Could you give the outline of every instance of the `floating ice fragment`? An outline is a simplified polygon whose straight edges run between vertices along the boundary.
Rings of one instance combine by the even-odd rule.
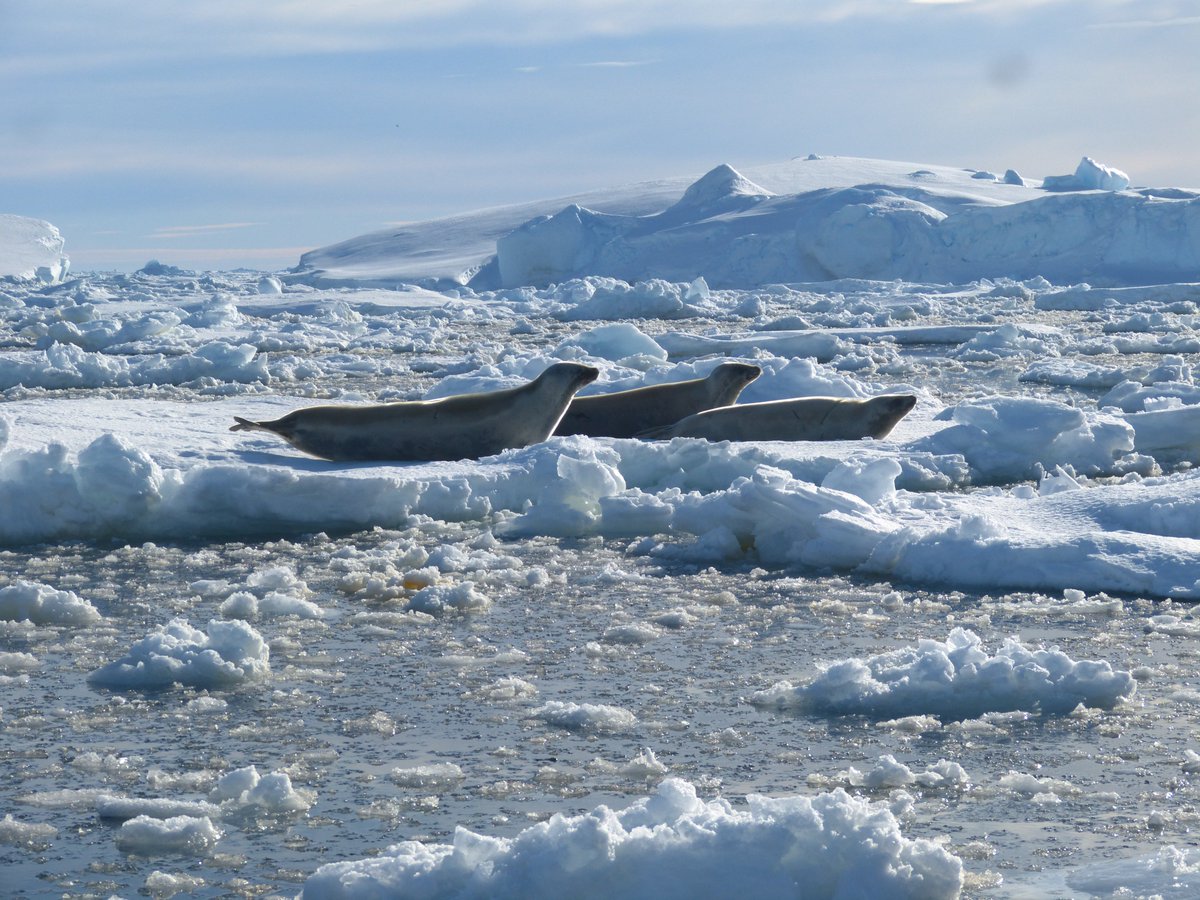
[[[991,712],[1024,711],[1063,715],[1081,705],[1108,709],[1135,694],[1136,682],[1128,671],[1114,670],[1108,662],[1072,659],[1058,649],[1028,649],[1016,638],[1008,638],[994,656],[986,653],[977,634],[956,627],[945,642],[927,639],[914,646],[862,659],[849,658],[826,666],[813,680],[798,686],[786,681],[755,693],[750,700],[758,705],[825,715],[863,715],[886,719],[925,714],[952,720],[972,718]]]
[[[38,823],[27,823],[17,820],[10,814],[6,814],[0,822],[0,844],[21,847],[33,850],[42,850],[49,846],[50,842],[57,837],[58,831],[54,826]]]
[[[104,795],[96,798],[96,812],[101,819],[128,820],[141,816],[162,819],[184,816],[217,818],[220,812],[215,805],[202,801],[193,801],[158,798],[133,798]]]
[[[549,701],[529,712],[530,717],[541,719],[551,725],[571,730],[586,731],[615,732],[628,731],[637,724],[637,716],[623,708],[611,705],[554,701]]]
[[[36,625],[61,625],[82,626],[100,621],[102,617],[92,604],[70,591],[57,590],[45,584],[18,580],[0,590],[0,620],[13,621],[27,620]]]
[[[163,819],[142,815],[124,822],[116,835],[116,847],[123,852],[147,856],[167,854],[204,855],[222,838],[222,833],[208,817],[179,816]]]
[[[269,648],[262,636],[244,621],[210,621],[207,632],[194,628],[184,619],[175,619],[151,633],[133,646],[125,657],[93,671],[88,677],[89,684],[112,688],[154,689],[182,685],[213,689],[232,686],[264,677],[269,671]]]
[[[391,770],[388,777],[397,784],[403,787],[427,790],[452,787],[465,778],[462,768],[453,763],[435,763],[424,765],[397,767]]]
[[[223,813],[240,815],[255,814],[280,815],[304,811],[311,807],[314,797],[311,792],[294,789],[288,774],[284,772],[274,772],[260,776],[254,764],[227,772],[221,776],[209,794],[210,801],[220,804]]]

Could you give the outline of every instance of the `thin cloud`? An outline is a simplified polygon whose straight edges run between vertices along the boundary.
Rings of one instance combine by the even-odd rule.
[[[1175,17],[1158,20],[1147,20],[1147,19],[1092,23],[1088,27],[1094,29],[1148,29],[1186,27],[1196,26],[1200,25],[1200,16],[1189,16],[1187,17]]]
[[[582,63],[576,65],[581,68],[633,68],[656,64],[659,60],[609,60],[607,61],[598,61]]]
[[[797,27],[856,19],[901,19],[922,14],[922,7],[951,4],[970,14],[1011,16],[1030,9],[1057,5],[1079,7],[1083,22],[1095,12],[1084,0],[828,0],[745,0],[739,3],[696,3],[692,0],[511,0],[503,5],[479,0],[346,0],[337,4],[322,0],[206,0],[202,3],[133,0],[98,10],[72,10],[71,16],[32,17],[18,21],[4,48],[0,73],[7,75],[121,69],[199,58],[228,57],[287,57],[365,53],[416,47],[445,48],[479,45],[536,46],[588,38],[627,37],[686,30],[701,31],[747,28]],[[1135,0],[1118,0],[1106,9],[1135,8]]]
[[[164,239],[183,238],[192,236],[261,226],[266,223],[258,222],[238,222],[231,223],[178,226],[164,226],[155,229],[151,237]]]

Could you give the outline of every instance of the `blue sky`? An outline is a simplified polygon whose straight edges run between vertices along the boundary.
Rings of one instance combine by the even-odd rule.
[[[1033,177],[1071,172],[1083,154],[1122,169],[1138,184],[1200,187],[1200,6],[1198,0],[925,0],[744,0],[716,4],[698,0],[328,0],[135,0],[49,4],[34,0],[0,0],[0,211],[47,219],[61,228],[75,268],[136,269],[151,258],[192,268],[287,268],[306,250],[400,222],[663,177],[702,173],[722,161],[739,168],[809,154],[864,156],[1020,172]]]

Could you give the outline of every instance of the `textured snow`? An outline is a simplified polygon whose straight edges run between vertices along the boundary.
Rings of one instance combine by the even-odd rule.
[[[36,625],[53,625],[82,626],[98,622],[102,617],[92,604],[71,591],[59,590],[44,584],[19,580],[0,589],[0,620],[15,621],[29,621]]]
[[[743,809],[723,800],[701,801],[690,782],[668,777],[654,793],[618,812],[602,806],[580,816],[556,815],[510,839],[488,837],[459,827],[451,844],[400,843],[370,859],[325,865],[305,882],[304,899],[406,897],[504,898],[566,896],[581,898],[689,898],[733,895],[788,896],[803,884],[805,897],[821,898],[878,896],[932,899],[958,897],[962,884],[961,862],[934,843],[904,839],[895,816],[886,808],[836,791],[811,798],[749,796]]]

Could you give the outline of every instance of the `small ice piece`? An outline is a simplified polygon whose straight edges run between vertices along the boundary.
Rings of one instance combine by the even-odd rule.
[[[59,625],[82,626],[100,621],[102,616],[91,603],[70,591],[57,590],[45,584],[18,580],[0,590],[0,620],[13,621],[27,620],[36,625]]]
[[[663,361],[667,360],[667,353],[655,340],[630,323],[622,322],[599,326],[581,333],[564,343],[582,348],[589,356],[615,361],[637,356],[644,356]]]
[[[146,856],[183,854],[188,855],[204,855],[215,846],[223,834],[208,817],[179,816],[165,819],[142,815],[127,821],[122,824],[116,836],[116,846],[121,852]]]
[[[645,748],[620,770],[621,774],[632,778],[643,779],[652,779],[666,775],[669,770],[667,766],[658,760],[651,748]]]
[[[1075,870],[1066,878],[1067,884],[1071,889],[1093,896],[1116,897],[1140,897],[1189,898],[1200,896],[1200,848],[1167,845],[1151,856],[1122,859],[1112,859]]]
[[[1109,709],[1136,693],[1136,682],[1129,671],[1116,670],[1106,661],[1074,660],[1058,649],[1030,649],[1011,636],[994,655],[988,655],[976,633],[956,627],[945,642],[925,638],[916,645],[863,659],[850,658],[826,665],[814,679],[797,686],[785,680],[750,697],[756,705],[828,715],[862,715],[886,719],[917,715],[934,715],[944,720],[960,720],[994,712],[1022,711],[1064,715],[1081,705]]]
[[[258,293],[262,295],[279,295],[283,293],[283,286],[281,280],[277,277],[273,275],[265,275],[259,279],[257,286]]]
[[[475,589],[475,583],[468,581],[455,585],[431,585],[416,592],[409,600],[409,609],[433,615],[438,615],[449,612],[472,613],[486,611],[491,605],[491,599]]]
[[[212,689],[233,686],[265,677],[269,672],[269,648],[263,636],[243,620],[211,621],[206,632],[192,627],[185,619],[175,619],[151,633],[134,645],[126,656],[90,673],[88,682],[98,686],[121,689],[155,689],[181,685]]]
[[[218,818],[220,810],[212,804],[202,801],[175,800],[162,798],[133,798],[102,795],[96,799],[96,811],[100,819],[127,820],[142,816],[160,819],[164,819],[182,816]]]
[[[155,898],[170,898],[182,893],[193,893],[198,891],[206,885],[204,879],[184,873],[171,873],[155,870],[147,876],[144,885],[144,892]]]
[[[50,842],[57,837],[58,832],[55,827],[47,824],[33,823],[27,823],[17,820],[10,814],[6,814],[0,821],[0,845],[7,845],[21,847],[32,850],[42,850],[49,846]]]
[[[821,487],[836,490],[856,495],[874,507],[896,496],[895,480],[904,471],[899,463],[892,457],[872,460],[864,460],[852,459],[838,464],[823,480]]]
[[[209,801],[221,804],[222,811],[242,814],[249,813],[262,813],[278,815],[304,811],[311,807],[314,798],[310,792],[294,790],[288,773],[274,772],[260,776],[254,764],[224,773],[209,794]]]
[[[549,701],[529,712],[531,717],[541,719],[552,726],[578,731],[619,732],[632,729],[638,721],[634,714],[620,707],[610,705],[553,701]]]
[[[435,763],[431,764],[397,767],[391,770],[388,777],[395,783],[403,787],[427,790],[448,788],[463,780],[465,776],[461,767],[453,763]]]

